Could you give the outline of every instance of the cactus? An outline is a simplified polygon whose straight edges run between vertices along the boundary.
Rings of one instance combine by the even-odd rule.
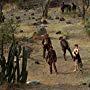
[[[6,70],[7,68],[6,72],[7,70],[6,76],[8,80],[9,84],[12,80],[12,73],[14,69],[13,62],[14,64],[14,58],[15,50],[14,52],[15,48],[13,42],[10,48],[9,47],[9,51],[7,64]]]
[[[22,69],[20,77],[21,82],[24,83],[26,82],[27,78],[27,76],[28,72],[26,71],[27,63],[28,53],[26,48],[24,46],[23,48],[23,58],[22,65]]]
[[[9,49],[8,57],[7,62],[7,64],[5,58],[3,54],[3,40],[6,33],[5,31],[6,29],[5,30],[1,27],[2,32],[1,33],[1,37],[2,37],[1,41],[0,52],[0,59],[1,69],[2,67],[1,72],[3,77],[1,83],[3,80],[3,79],[7,80],[10,84],[12,81],[15,82],[16,78],[17,75],[17,82],[19,82],[20,74],[19,61],[19,57],[21,50],[21,48],[18,44],[15,39],[14,32],[18,26],[15,24],[13,27],[13,20],[9,20],[11,21],[6,24],[9,25],[10,25],[10,33],[7,33],[11,35],[12,33],[12,43]],[[15,56],[16,58],[16,62],[14,62]],[[17,74],[16,76],[16,72],[17,70]]]
[[[1,37],[1,41],[0,52],[0,59],[1,71],[0,73],[2,73],[2,80],[0,82],[2,83],[3,80],[5,75],[5,68],[6,62],[3,52],[3,38],[4,34],[3,36],[3,30],[0,32],[2,33]]]

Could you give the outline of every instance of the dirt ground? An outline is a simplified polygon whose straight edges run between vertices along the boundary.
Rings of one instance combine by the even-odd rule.
[[[75,18],[72,17],[74,16],[64,15],[65,21],[60,22],[53,17],[55,19],[53,20],[48,20],[49,24],[47,24],[47,31],[49,34],[49,35],[51,38],[53,46],[56,51],[58,59],[57,62],[57,68],[59,73],[57,76],[53,70],[53,72],[52,76],[49,72],[49,68],[48,65],[45,60],[45,59],[42,58],[42,47],[40,39],[39,41],[38,39],[37,43],[33,43],[33,47],[34,49],[31,55],[31,57],[32,58],[28,59],[28,68],[27,66],[28,74],[28,79],[27,81],[37,80],[40,81],[41,84],[37,85],[22,85],[15,90],[90,90],[90,87],[89,89],[88,85],[90,82],[90,47],[90,39],[87,35],[84,29],[83,30],[83,25],[81,23],[81,19],[77,17]],[[75,43],[79,44],[80,48],[80,52],[82,60],[84,66],[83,67],[83,75],[81,72],[77,71],[78,72],[73,72],[74,68],[74,62],[73,62],[71,57],[69,53],[67,51],[67,61],[64,61],[63,57],[62,52],[58,38],[60,37],[60,33],[58,36],[56,33],[57,31],[61,31],[64,35],[68,35],[69,37],[68,41],[72,50],[73,50],[74,46]],[[22,36],[31,37],[33,33],[36,29],[36,27],[31,25],[31,22],[29,20],[23,19],[25,20],[24,24],[22,21],[20,28],[24,30],[24,32],[17,35],[20,37]],[[59,9],[54,9],[54,10],[50,10],[50,12],[49,14],[53,16],[52,13],[55,11],[57,11],[58,12],[55,12],[56,17],[58,15],[60,16],[62,14],[59,15],[58,10]],[[72,24],[66,24],[66,20],[67,22],[68,20],[72,22]],[[41,63],[39,64],[35,64],[35,61],[39,61]],[[87,85],[82,85],[83,83],[87,83]],[[34,22],[33,19],[32,22]]]

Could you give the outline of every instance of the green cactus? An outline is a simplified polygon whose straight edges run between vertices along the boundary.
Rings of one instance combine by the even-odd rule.
[[[22,68],[21,74],[20,78],[22,79],[20,79],[22,83],[25,83],[27,79],[27,75],[28,73],[26,69],[27,65],[27,62],[28,54],[27,50],[24,46],[23,48],[23,55]]]

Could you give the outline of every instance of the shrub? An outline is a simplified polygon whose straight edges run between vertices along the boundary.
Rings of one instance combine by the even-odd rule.
[[[86,25],[85,26],[86,32],[90,38],[90,20],[88,18],[86,21]]]
[[[4,43],[9,42],[12,40],[12,34],[15,33],[18,27],[19,26],[17,22],[15,22],[11,19],[6,21],[0,25],[0,41],[3,35],[3,37]]]

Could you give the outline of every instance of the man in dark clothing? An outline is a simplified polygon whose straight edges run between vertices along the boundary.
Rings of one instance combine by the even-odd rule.
[[[48,51],[50,46],[52,45],[51,40],[48,34],[45,34],[43,41],[42,39],[43,51],[43,58],[45,58],[46,53],[46,49]]]
[[[57,58],[55,50],[54,51],[52,46],[50,46],[50,48],[47,54],[46,58],[46,62],[49,64],[50,68],[50,74],[52,74],[52,64],[56,73],[57,74],[58,74],[56,66],[56,64],[55,64],[57,60]]]
[[[73,3],[72,4],[72,10],[76,12],[76,10],[77,6]]]
[[[64,1],[61,5],[61,10],[63,14],[64,12]]]
[[[70,53],[73,59],[73,57],[72,52],[69,46],[68,41],[67,42],[64,38],[63,40],[63,37],[61,37],[59,38],[62,49],[65,61],[66,61],[66,51],[67,49]]]

